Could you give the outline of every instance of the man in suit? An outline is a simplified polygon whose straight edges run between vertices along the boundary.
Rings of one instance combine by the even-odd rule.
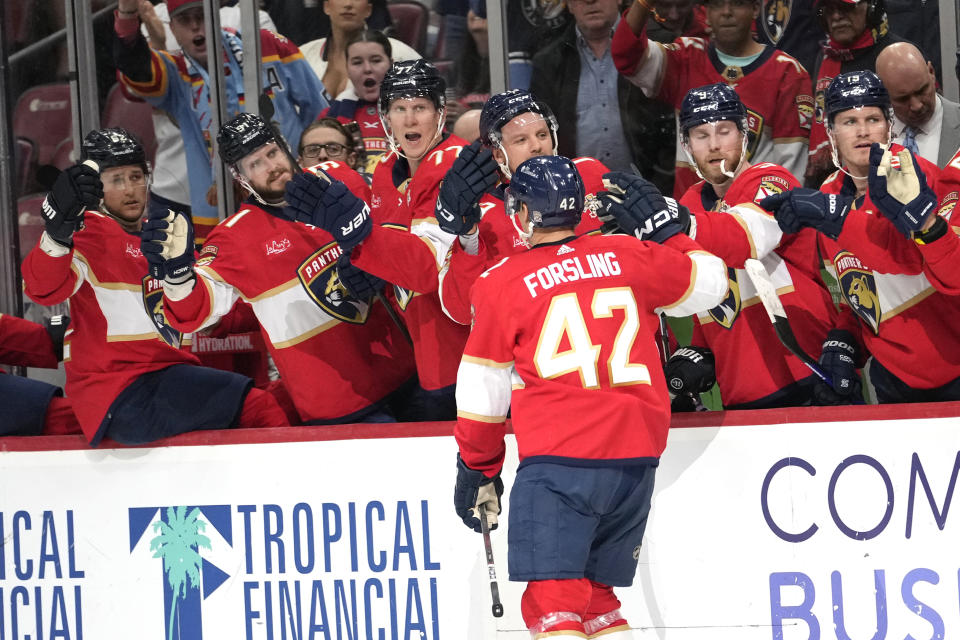
[[[912,43],[900,42],[886,47],[877,57],[876,71],[889,92],[895,115],[892,130],[893,141],[901,144],[916,154],[942,167],[947,163],[960,146],[960,105],[944,98],[936,93],[936,81],[934,67]]]

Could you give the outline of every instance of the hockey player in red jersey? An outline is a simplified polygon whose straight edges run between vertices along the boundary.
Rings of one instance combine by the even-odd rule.
[[[252,193],[236,213],[219,224],[210,234],[195,264],[193,252],[184,250],[178,220],[148,220],[145,226],[152,234],[144,237],[144,252],[166,275],[163,284],[165,310],[172,325],[189,332],[213,325],[241,298],[251,304],[270,352],[303,423],[322,424],[393,420],[386,401],[413,374],[410,350],[382,304],[372,299],[378,285],[342,259],[343,250],[327,231],[292,221],[284,199],[287,185],[300,184],[301,175],[318,180],[314,173],[301,174],[279,147],[269,126],[259,117],[243,112],[222,126],[218,134],[220,158],[230,166],[237,180]],[[331,187],[325,206],[331,210],[357,206],[365,212],[369,189],[360,175],[342,164],[331,161],[314,168]]]
[[[464,151],[447,173],[438,195],[435,213],[440,228],[460,237],[448,254],[440,273],[440,295],[445,314],[463,325],[471,322],[469,289],[483,271],[502,258],[526,250],[527,242],[514,218],[504,214],[504,191],[514,170],[530,157],[557,153],[558,124],[549,106],[526,91],[510,90],[493,96],[485,103],[480,118],[480,141],[485,151],[476,142]],[[603,188],[602,176],[608,169],[595,158],[584,157],[573,160],[584,183],[588,201],[594,202],[594,194]],[[588,206],[575,232],[579,235],[599,230],[600,224],[594,206]]]
[[[835,279],[846,302],[841,327],[852,337],[845,354],[857,362],[856,338],[871,356],[864,370],[870,397],[881,403],[960,400],[960,364],[954,356],[960,352],[960,341],[952,320],[960,309],[960,297],[935,274],[944,272],[942,263],[931,267],[926,258],[937,260],[939,251],[950,246],[941,243],[949,228],[936,219],[936,197],[926,191],[926,180],[933,184],[939,172],[935,166],[889,142],[893,113],[888,93],[879,78],[870,71],[856,71],[838,75],[824,92],[827,130],[838,171],[825,181],[820,191],[797,189],[765,199],[760,205],[774,212],[786,234],[809,226],[819,230],[819,249],[826,271]],[[922,182],[915,176],[926,175]]]
[[[393,64],[380,86],[380,114],[392,151],[382,158],[374,173],[372,184],[371,223],[369,218],[350,225],[350,217],[341,219],[317,207],[327,183],[313,180],[295,206],[297,218],[331,231],[356,267],[393,285],[396,301],[412,339],[420,387],[412,398],[407,413],[409,420],[447,420],[455,417],[455,388],[457,363],[468,333],[467,328],[452,321],[443,314],[438,293],[438,272],[455,236],[440,229],[434,216],[434,208],[441,179],[467,142],[443,131],[445,82],[436,69],[426,61],[418,59]]]
[[[674,43],[664,44],[648,41],[645,28],[653,1],[632,3],[617,27],[611,45],[611,52],[618,70],[633,83],[641,87],[648,96],[672,104],[678,109],[687,91],[694,87],[721,82],[734,88],[746,106],[748,129],[747,158],[757,162],[771,162],[782,166],[795,175],[803,175],[807,158],[806,151],[814,114],[810,75],[795,58],[770,46],[753,40],[752,29],[760,7],[759,0],[709,0],[705,1],[707,22],[712,30],[711,39],[680,37]],[[685,160],[678,144],[674,195],[678,198],[697,180],[694,170]]]
[[[143,147],[121,128],[92,131],[83,141],[82,156],[87,163],[70,167],[59,176],[43,205],[46,229],[22,266],[26,295],[44,306],[70,300],[71,330],[65,345],[66,391],[87,439],[95,447],[104,436],[125,444],[137,444],[195,429],[284,425],[287,419],[271,395],[252,387],[252,379],[237,374],[198,366],[198,358],[179,348],[183,335],[168,324],[161,301],[161,282],[148,273],[148,262],[140,251],[140,231],[149,180]],[[186,245],[193,255],[192,239]],[[180,213],[184,228],[190,227]]]
[[[457,389],[458,419],[455,431],[459,452],[454,508],[466,525],[480,532],[479,507],[483,504],[491,527],[499,514],[506,415],[510,410],[521,461],[510,496],[509,579],[529,582],[520,603],[523,619],[534,638],[628,638],[632,635],[613,588],[631,585],[651,503],[655,470],[666,441],[670,403],[653,335],[659,310],[681,317],[718,304],[726,292],[726,268],[720,259],[703,251],[690,238],[679,237],[674,248],[621,236],[575,236],[584,202],[583,184],[573,162],[557,155],[532,158],[518,167],[507,190],[508,208],[515,212],[533,248],[506,258],[485,273],[473,288],[474,324],[459,367]],[[662,226],[655,239],[661,242],[682,230],[676,222]]]
[[[696,315],[691,347],[677,350],[665,366],[674,391],[681,395],[706,389],[714,373],[703,365],[715,356],[717,380],[725,408],[768,408],[837,401],[803,363],[780,344],[743,266],[747,258],[761,260],[780,294],[802,348],[809,353],[817,353],[834,322],[835,311],[829,291],[821,282],[816,255],[816,234],[811,230],[792,236],[784,236],[774,218],[756,204],[766,196],[799,186],[798,179],[783,167],[770,163],[751,164],[745,157],[748,114],[736,92],[722,82],[690,90],[681,105],[679,125],[682,146],[702,180],[691,187],[681,199],[677,211],[690,221],[687,233],[706,250],[722,258],[729,267],[730,292],[721,305]],[[630,176],[610,177],[625,193],[623,199],[636,205],[610,208],[622,228],[642,238],[656,228],[657,207],[642,206],[648,193],[624,183]]]

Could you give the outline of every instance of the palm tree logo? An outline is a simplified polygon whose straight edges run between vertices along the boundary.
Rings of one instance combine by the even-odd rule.
[[[198,589],[200,585],[200,572],[202,560],[199,551],[200,547],[208,550],[212,548],[208,537],[202,533],[206,528],[206,523],[200,519],[200,509],[194,506],[188,513],[188,507],[166,507],[166,518],[159,519],[153,525],[153,531],[157,534],[150,542],[150,549],[153,553],[153,557],[162,559],[165,574],[172,593],[173,601],[170,608],[167,640],[174,640],[174,623],[181,604],[186,597],[188,589]]]

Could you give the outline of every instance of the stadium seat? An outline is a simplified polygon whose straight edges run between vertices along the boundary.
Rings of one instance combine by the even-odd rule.
[[[15,137],[29,140],[34,144],[36,153],[36,165],[40,166],[50,164],[57,147],[63,140],[71,135],[72,121],[70,91],[68,83],[58,83],[37,86],[27,90],[19,98],[14,109],[13,122],[13,132]]]
[[[141,139],[148,161],[153,162],[157,146],[152,119],[152,106],[140,100],[132,98],[123,92],[120,84],[116,84],[108,93],[101,118],[101,126],[106,127],[123,127]]]
[[[429,11],[425,5],[412,0],[405,0],[401,2],[388,2],[387,7],[394,24],[390,35],[404,42],[421,54],[425,53],[427,34],[427,29],[429,21]]]
[[[17,203],[18,217],[18,224],[20,236],[20,256],[21,262],[27,254],[37,243],[44,229],[44,224],[41,211],[45,193],[29,195],[19,198]]]

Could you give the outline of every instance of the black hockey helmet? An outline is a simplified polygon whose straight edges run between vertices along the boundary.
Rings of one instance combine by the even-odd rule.
[[[878,75],[868,70],[860,70],[840,74],[831,81],[824,94],[824,108],[828,125],[832,125],[836,114],[851,109],[871,106],[880,108],[887,119],[892,121],[893,112],[889,94]]]
[[[275,141],[275,137],[270,127],[261,117],[250,113],[243,112],[223,124],[218,131],[217,139],[219,154],[222,161],[231,166],[236,164],[243,158],[257,149],[270,142]]]
[[[531,113],[539,115],[546,121],[551,133],[554,150],[557,145],[558,122],[550,107],[544,102],[536,98],[528,91],[515,89],[493,95],[485,103],[480,114],[479,127],[481,143],[489,147],[495,147],[502,140],[501,131],[503,126],[519,115],[526,113]]]
[[[731,121],[735,123],[741,132],[747,133],[747,111],[739,96],[733,88],[723,83],[716,83],[695,88],[688,91],[682,102],[679,117],[680,130],[685,140],[690,129],[696,126],[710,122]]]
[[[92,160],[98,164],[100,171],[108,168],[132,165],[140,165],[145,172],[149,171],[143,146],[135,136],[123,128],[106,128],[108,129],[92,130],[86,135],[81,144],[81,161]]]
[[[387,72],[380,86],[379,109],[382,116],[386,115],[391,104],[397,99],[421,97],[430,99],[438,110],[443,107],[445,99],[446,82],[437,69],[430,63],[422,59],[395,62]]]

